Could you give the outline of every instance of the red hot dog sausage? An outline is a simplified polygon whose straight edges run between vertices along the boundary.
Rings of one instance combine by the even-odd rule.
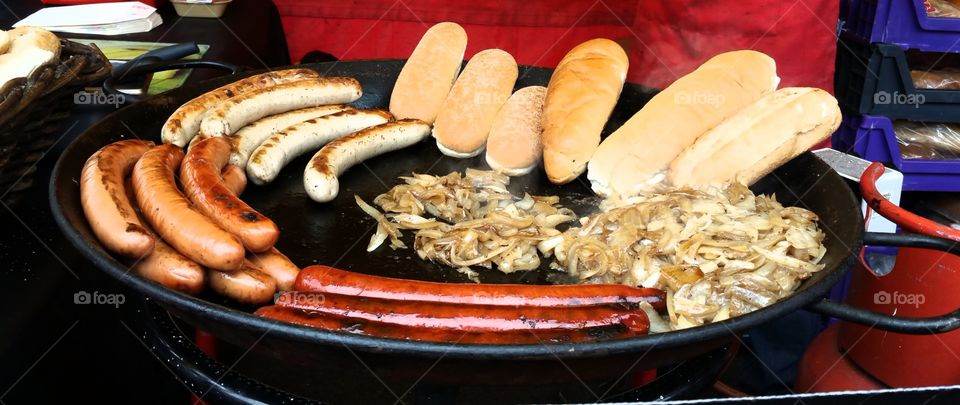
[[[132,180],[137,201],[144,216],[156,232],[162,236],[164,240],[182,254],[202,265],[213,269],[225,271],[237,271],[243,263],[245,253],[242,243],[234,236],[220,228],[203,214],[193,209],[191,204],[175,185],[174,172],[183,157],[183,152],[177,145],[165,144],[151,149],[144,154],[134,167]]]
[[[665,310],[665,294],[661,289],[639,288],[614,284],[571,285],[464,284],[428,282],[375,276],[352,272],[321,265],[305,267],[297,277],[294,290],[362,297],[398,300],[459,304],[504,306],[573,307],[626,304],[633,305],[646,301],[659,311]]]
[[[222,228],[237,236],[250,251],[257,252],[264,252],[274,245],[279,236],[279,229],[272,221],[255,210],[241,200],[225,185],[220,173],[228,162],[231,149],[229,141],[219,136],[200,141],[189,150],[184,159],[180,169],[180,177],[185,193],[197,208]]]
[[[149,254],[154,250],[155,239],[138,218],[127,196],[125,180],[140,157],[153,146],[152,142],[140,140],[124,140],[107,145],[92,155],[86,162],[81,172],[80,189],[81,205],[94,233],[109,251],[126,257],[139,258]]]
[[[649,320],[643,310],[625,310],[605,306],[557,308],[466,305],[428,302],[399,301],[294,291],[283,293],[276,299],[275,305],[314,312],[329,316],[388,325],[433,329],[473,332],[495,332],[555,330],[574,330],[621,325],[637,333],[646,333],[649,329]]]
[[[548,330],[542,331],[492,332],[483,333],[417,328],[340,319],[306,311],[273,305],[259,308],[254,314],[264,317],[300,325],[331,331],[405,340],[444,342],[463,344],[537,344],[570,343],[631,337],[645,334],[618,327],[609,327],[575,330]]]

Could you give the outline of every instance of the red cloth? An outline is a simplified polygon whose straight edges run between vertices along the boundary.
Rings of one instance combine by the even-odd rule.
[[[466,59],[482,49],[498,47],[512,53],[519,63],[552,67],[576,44],[595,37],[611,38],[624,45],[631,57],[629,81],[654,87],[663,87],[717,53],[729,50],[753,48],[768,53],[777,60],[782,84],[819,87],[832,91],[835,50],[834,30],[839,8],[836,0],[798,0],[794,2],[777,0],[576,0],[471,1],[451,0],[382,0],[348,1],[274,0],[282,16],[292,59],[297,61],[312,49],[326,52],[344,60],[374,58],[407,58],[428,26],[441,21],[454,21],[464,26],[469,38]]]

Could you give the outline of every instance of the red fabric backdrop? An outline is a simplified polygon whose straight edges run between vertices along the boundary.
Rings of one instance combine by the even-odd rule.
[[[343,60],[373,58],[402,58],[408,56],[428,26],[441,21],[454,21],[464,26],[470,38],[466,58],[481,50],[494,47],[506,50],[515,56],[519,63],[550,67],[555,65],[570,48],[583,41],[597,37],[611,38],[624,45],[631,57],[629,81],[655,87],[663,87],[717,53],[729,50],[750,48],[766,52],[776,59],[783,85],[815,86],[832,91],[838,5],[836,0],[546,0],[504,1],[418,0],[356,0],[352,1],[304,0],[274,0],[281,12],[292,58],[297,61],[312,49],[327,52]]]

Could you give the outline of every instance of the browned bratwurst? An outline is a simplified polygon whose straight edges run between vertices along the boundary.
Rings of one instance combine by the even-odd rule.
[[[157,233],[175,249],[189,258],[204,266],[220,271],[237,271],[243,263],[245,251],[239,239],[219,227],[202,213],[194,209],[177,187],[174,174],[184,156],[181,148],[171,144],[165,144],[154,148],[144,153],[133,169],[133,184],[137,201],[146,219]]]
[[[131,267],[135,273],[146,279],[153,281],[172,289],[195,295],[202,291],[205,284],[205,272],[203,267],[178,252],[163,241],[158,239],[152,252],[143,258],[132,261]],[[147,223],[137,204],[132,185],[132,180],[129,176],[125,182],[127,202],[131,204],[138,218],[143,224]],[[146,225],[143,226],[156,239],[156,233]]]
[[[270,302],[277,288],[275,280],[250,261],[246,259],[239,271],[230,273],[209,270],[207,276],[209,285],[213,291],[242,303],[252,305],[264,304]]]
[[[269,275],[276,281],[277,287],[280,291],[288,291],[293,289],[294,283],[301,269],[296,265],[287,257],[274,247],[265,252],[248,254],[248,260],[257,266],[265,273]]]
[[[140,157],[153,146],[152,142],[140,140],[123,140],[108,145],[93,154],[86,162],[81,173],[80,194],[83,210],[94,233],[109,251],[126,257],[139,258],[151,254],[155,245],[155,239],[138,218],[128,198],[125,188],[125,180]]]
[[[180,168],[180,178],[185,193],[195,205],[197,209],[205,214],[223,229],[237,236],[250,251],[263,252],[272,247],[279,237],[279,229],[270,219],[259,213],[241,200],[229,189],[225,186],[220,174],[228,162],[231,149],[229,142],[220,136],[199,141],[187,153]]]
[[[229,164],[221,171],[221,176],[224,184],[233,194],[238,196],[242,194],[247,184],[246,172],[238,166]]]

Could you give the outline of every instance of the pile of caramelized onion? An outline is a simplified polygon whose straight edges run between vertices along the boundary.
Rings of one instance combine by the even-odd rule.
[[[781,206],[774,196],[756,196],[745,186],[736,184],[723,188],[682,189],[653,192],[633,198],[614,208],[606,201],[601,212],[579,219],[579,225],[562,232],[555,227],[577,218],[572,211],[559,205],[559,197],[513,196],[508,192],[509,177],[494,172],[468,169],[463,176],[458,171],[441,177],[421,174],[401,178],[404,182],[373,200],[385,213],[355,197],[359,206],[379,223],[367,249],[371,252],[389,239],[392,249],[407,247],[400,239],[402,230],[415,230],[414,247],[420,258],[453,267],[477,281],[474,266],[493,268],[507,273],[539,268],[542,256],[555,258],[550,267],[567,273],[581,283],[615,283],[666,290],[669,329],[680,329],[728,319],[770,305],[794,292],[799,283],[824,267],[819,264],[826,251],[816,215],[807,209]]]
[[[743,185],[736,184],[723,189],[677,190],[640,196],[627,205],[580,219],[580,226],[571,228],[560,235],[540,242],[538,247],[543,254],[556,256],[554,267],[578,277],[582,283],[618,283],[665,289],[669,295],[667,304],[671,326],[676,330],[722,320],[768,306],[792,293],[802,281],[823,268],[819,263],[826,251],[823,241],[824,235],[817,226],[817,216],[809,210],[796,207],[784,207],[772,196],[756,196]]]
[[[389,239],[392,248],[402,248],[406,246],[400,239],[402,230],[415,230],[414,247],[420,258],[457,268],[466,274],[476,276],[470,267],[476,266],[490,268],[494,265],[504,273],[537,269],[541,264],[536,247],[538,243],[561,234],[555,226],[577,218],[572,211],[558,206],[559,198],[525,195],[518,200],[507,189],[510,177],[490,171],[467,169],[465,174],[454,172],[442,177],[420,174],[401,178],[404,183],[375,198],[373,202],[383,210],[385,215],[356,196],[357,204],[369,215],[378,221],[378,228],[367,248],[370,252]]]

